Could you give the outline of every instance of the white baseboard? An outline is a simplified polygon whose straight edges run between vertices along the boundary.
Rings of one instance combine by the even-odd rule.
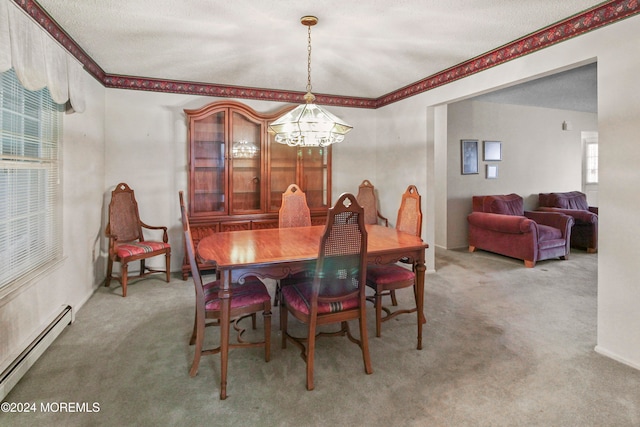
[[[640,363],[633,362],[610,351],[600,346],[596,346],[594,350],[598,353],[604,356],[631,367],[635,369],[640,370]]]
[[[11,390],[51,344],[59,335],[66,326],[72,323],[73,313],[71,306],[61,306],[61,310],[36,338],[28,345],[0,375],[0,401],[4,400]]]

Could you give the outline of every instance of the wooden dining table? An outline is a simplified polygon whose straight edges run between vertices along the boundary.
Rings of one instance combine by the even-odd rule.
[[[221,285],[219,297],[221,298],[221,344],[221,382],[220,399],[226,398],[230,313],[231,283],[243,283],[246,277],[255,276],[262,278],[281,279],[292,273],[307,270],[314,270],[322,235],[326,226],[312,226],[308,227],[282,228],[221,232],[204,237],[198,244],[197,253],[201,261],[215,267],[220,275]],[[425,265],[425,251],[429,246],[419,237],[380,225],[367,225],[367,258],[369,264],[388,264],[407,258],[413,262],[416,275],[416,284],[418,327],[418,349],[422,349],[422,336]]]

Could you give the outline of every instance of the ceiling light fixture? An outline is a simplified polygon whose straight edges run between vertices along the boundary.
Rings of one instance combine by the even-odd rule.
[[[311,16],[304,16],[300,19],[302,24],[308,27],[308,69],[307,92],[304,96],[305,104],[301,105],[278,119],[269,126],[269,130],[275,134],[275,142],[292,146],[315,147],[323,147],[343,141],[345,135],[353,128],[334,115],[314,103],[315,97],[311,92],[311,27],[317,24],[318,18]]]

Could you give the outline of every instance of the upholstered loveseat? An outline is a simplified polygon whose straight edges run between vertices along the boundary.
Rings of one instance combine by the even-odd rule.
[[[550,193],[539,193],[539,206],[538,210],[542,211],[559,212],[574,217],[574,223],[571,233],[571,246],[576,248],[585,249],[590,253],[597,253],[598,241],[598,207],[589,206],[585,193],[577,191],[570,192]]]
[[[570,251],[570,241],[571,227],[574,221],[572,217],[561,213],[536,211],[524,211],[522,197],[516,194],[503,195],[473,196],[473,212],[468,215],[469,235],[469,251],[474,252],[477,248],[518,259],[524,260],[525,266],[530,268],[534,267],[537,261],[554,258],[568,259]]]

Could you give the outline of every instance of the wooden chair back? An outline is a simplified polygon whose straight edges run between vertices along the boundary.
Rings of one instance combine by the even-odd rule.
[[[378,220],[380,219],[384,221],[387,226],[389,221],[379,213],[377,198],[373,184],[368,180],[364,180],[359,187],[357,197],[356,197],[358,204],[364,208],[364,218],[365,224],[378,224]]]
[[[196,305],[204,304],[204,295],[202,278],[198,266],[195,254],[195,247],[191,233],[189,220],[187,212],[188,210],[184,201],[184,196],[182,191],[180,191],[179,195],[181,214],[185,244],[186,256],[191,268],[196,294]]]
[[[333,207],[329,209],[326,227],[321,240],[319,254],[314,278],[312,306],[319,301],[336,303],[359,295],[361,307],[365,304],[367,234],[364,221],[364,211],[352,194],[343,193]],[[339,286],[335,284],[343,284],[346,286]]]
[[[142,228],[136,199],[133,190],[125,183],[119,183],[112,192],[112,197],[109,206],[109,216],[106,233],[116,238],[118,242],[129,242],[139,240],[143,240]]]
[[[403,193],[400,207],[398,213],[396,225],[396,229],[417,236],[421,236],[422,222],[421,201],[421,197],[415,185],[409,185],[406,191]]]
[[[279,212],[279,228],[298,227],[311,226],[311,221],[310,210],[308,206],[305,193],[295,184],[291,184],[283,194],[282,197],[282,203]]]

